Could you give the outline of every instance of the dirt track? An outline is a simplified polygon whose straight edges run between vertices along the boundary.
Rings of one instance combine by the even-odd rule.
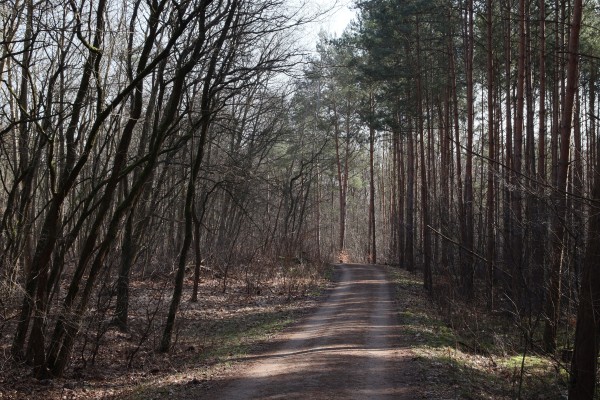
[[[278,339],[281,344],[270,350],[244,361],[235,376],[219,390],[208,396],[215,399],[401,399],[422,398],[414,384],[418,380],[411,366],[411,353],[403,344],[402,333],[397,321],[397,313],[392,286],[388,283],[383,267],[362,265],[340,265],[338,271],[338,283],[318,310],[299,325]]]

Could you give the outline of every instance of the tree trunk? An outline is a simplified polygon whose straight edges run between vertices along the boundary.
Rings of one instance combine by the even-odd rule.
[[[342,166],[342,162],[340,144],[341,131],[339,125],[337,105],[334,99],[333,103],[334,123],[335,144],[338,186],[339,204],[339,236],[338,249],[339,257],[343,257],[345,250],[346,226],[346,209],[347,195],[346,191],[347,185],[348,151],[348,145],[347,143],[345,149],[344,168]],[[349,132],[346,132],[346,144],[349,140]]]
[[[463,245],[465,249],[462,266],[462,274],[464,295],[469,299],[473,298],[474,281],[474,267],[473,258],[471,252],[474,251],[474,236],[473,175],[473,146],[474,124],[474,100],[473,69],[474,34],[473,5],[473,0],[468,0],[467,29],[466,72],[466,78],[467,86],[466,90],[467,102],[467,136],[466,157],[464,187],[464,215],[465,221],[463,233]]]
[[[512,195],[513,141],[512,118],[511,67],[512,62],[511,39],[511,11],[509,6],[507,6],[504,15],[504,39],[505,61],[505,85],[504,89],[505,93],[505,155],[504,184],[503,207],[503,254],[505,269],[503,276],[504,286],[508,288],[513,285],[510,277],[514,269],[514,264],[512,247],[513,241],[512,237],[513,231],[513,220],[511,214]]]
[[[237,0],[233,0],[228,11],[226,20],[215,45],[204,79],[201,106],[201,131],[191,172],[189,177],[186,195],[184,214],[185,224],[183,242],[179,253],[178,262],[173,293],[165,326],[158,350],[162,352],[169,352],[171,345],[172,334],[175,326],[175,320],[181,300],[183,289],[186,259],[192,240],[193,211],[196,188],[196,181],[203,160],[204,152],[210,121],[210,113],[214,95],[213,90],[214,80],[223,78],[223,71],[217,71],[217,63],[220,57],[225,40],[230,34],[230,28],[238,5]]]
[[[521,188],[522,156],[523,146],[525,73],[526,51],[525,0],[519,0],[518,24],[519,30],[518,55],[516,101],[514,128],[512,175],[512,185],[514,189],[512,193],[511,203],[512,225],[511,223],[512,235],[511,253],[512,267],[510,271],[512,275],[512,296],[514,304],[520,309],[524,300],[522,295],[523,287],[523,233],[522,201]]]
[[[39,303],[41,299],[36,299],[40,282],[45,286],[47,280],[48,266],[60,230],[59,223],[61,209],[65,199],[83,165],[80,161],[75,167],[75,133],[79,125],[79,121],[92,76],[99,67],[100,53],[96,51],[101,45],[104,25],[104,13],[106,1],[100,0],[97,8],[95,33],[93,43],[94,50],[90,50],[86,60],[85,67],[71,112],[71,117],[66,134],[67,154],[64,168],[62,172],[58,189],[53,195],[42,225],[32,261],[32,267],[26,278],[25,292],[17,327],[11,349],[12,354],[17,358],[21,357],[31,318],[32,311],[37,310],[37,316],[38,324],[43,324],[43,311],[39,308],[45,306]],[[37,329],[33,339],[39,344],[35,348],[43,348],[43,337],[39,336],[41,330]],[[99,121],[95,121],[98,128],[88,139],[93,142],[93,137],[99,130]],[[44,375],[38,364],[36,373]],[[41,291],[45,294],[44,287]]]
[[[406,221],[405,248],[404,252],[405,264],[408,271],[415,271],[414,250],[414,204],[415,182],[415,162],[414,133],[411,124],[409,124],[407,135],[407,174],[406,197]]]
[[[423,280],[424,288],[430,293],[432,293],[433,285],[431,265],[431,233],[429,227],[430,223],[429,218],[429,202],[428,193],[430,189],[427,183],[427,161],[425,157],[425,147],[423,115],[422,75],[421,70],[421,59],[420,36],[419,15],[416,18],[416,35],[417,77],[416,82],[417,128],[421,144],[420,149],[420,153],[421,163],[420,167],[421,183],[421,199],[422,221],[421,225],[423,234]]]
[[[369,214],[369,230],[370,234],[369,241],[370,241],[369,248],[369,262],[374,265],[377,261],[376,240],[375,204],[375,185],[374,162],[375,133],[374,122],[375,112],[374,95],[371,89],[370,96],[370,110],[372,119],[369,128],[369,160],[370,182],[370,191]]]
[[[456,157],[456,170],[455,174],[456,178],[456,188],[457,192],[456,196],[456,200],[458,204],[458,224],[460,231],[461,243],[463,239],[462,232],[466,232],[465,219],[465,211],[463,193],[462,165],[461,144],[459,118],[459,108],[457,88],[457,77],[455,61],[455,53],[453,45],[451,41],[449,41],[448,48],[450,55],[450,64],[452,88],[453,123],[454,127],[454,142]],[[465,262],[465,252],[462,246],[458,253],[460,256],[459,262],[462,268]]]
[[[494,196],[495,145],[494,128],[494,86],[493,53],[492,16],[493,0],[487,0],[486,12],[487,16],[486,26],[487,30],[487,53],[486,61],[487,81],[488,141],[488,164],[487,185],[486,208],[487,244],[486,252],[489,288],[488,306],[492,311],[494,307],[494,268],[495,246]]]
[[[116,284],[117,298],[115,308],[114,324],[122,331],[127,331],[128,327],[129,295],[129,284],[131,269],[134,263],[137,251],[136,250],[137,238],[134,237],[133,228],[134,209],[132,208],[126,220],[123,238],[121,256],[121,266]]]
[[[589,221],[589,227],[579,295],[579,304],[577,312],[577,320],[573,355],[570,371],[571,375],[569,385],[569,399],[573,400],[586,399],[594,399],[596,392],[596,385],[598,354],[600,346],[600,270],[598,266],[600,262],[600,212],[597,205],[600,200],[600,153],[596,153],[596,158],[593,163],[595,167],[593,179],[594,180],[591,197],[594,201],[591,207]],[[595,129],[590,133],[595,134]],[[595,102],[590,100],[591,105]]]
[[[547,318],[544,331],[544,347],[549,352],[554,352],[556,348],[556,342],[557,330],[560,313],[562,254],[563,256],[563,242],[565,234],[566,200],[566,188],[569,160],[571,128],[574,100],[577,87],[578,65],[579,34],[581,26],[582,14],[582,0],[574,0],[573,12],[568,45],[567,79],[564,100],[561,117],[561,130],[560,155],[557,173],[557,184],[555,198],[556,214],[553,224],[552,262],[550,268],[550,278],[545,309]]]
[[[539,0],[540,33],[539,74],[539,102],[538,109],[539,126],[538,133],[537,176],[540,184],[534,184],[535,195],[532,201],[534,209],[532,215],[532,227],[533,225],[531,259],[533,261],[532,268],[532,277],[530,282],[532,294],[532,307],[537,313],[543,308],[544,276],[544,271],[546,248],[546,210],[545,203],[542,199],[546,196],[544,184],[546,180],[546,80],[546,57],[545,18],[545,0]]]

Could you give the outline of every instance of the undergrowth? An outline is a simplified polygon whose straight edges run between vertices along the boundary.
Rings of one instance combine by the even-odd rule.
[[[397,268],[389,267],[388,271],[396,286],[399,311],[399,320],[405,332],[405,343],[411,347],[422,374],[426,398],[445,399],[566,399],[568,375],[562,362],[540,353],[535,345],[535,340],[524,340],[527,336],[535,338],[535,333],[526,335],[523,329],[519,329],[513,318],[503,314],[487,312],[480,304],[467,306],[464,302],[443,297],[432,300],[424,290],[420,277]]]
[[[189,275],[185,282],[184,300],[178,313],[173,345],[170,353],[164,354],[155,351],[162,331],[163,314],[161,306],[169,299],[168,280],[135,280],[131,283],[130,328],[128,332],[121,332],[110,324],[110,313],[97,312],[90,316],[89,328],[81,334],[84,345],[78,347],[71,367],[64,378],[40,381],[33,378],[27,366],[16,365],[0,358],[0,399],[131,399],[161,399],[166,398],[191,399],[208,390],[231,370],[232,365],[244,361],[263,346],[272,344],[275,335],[315,307],[332,274],[331,268],[326,265],[293,264],[279,266],[274,274],[257,276],[231,270],[224,294],[223,277],[203,278],[198,302],[189,301],[193,283]],[[8,335],[0,336],[0,355],[8,353]],[[100,350],[91,358],[85,350],[95,346]],[[102,323],[102,334],[96,334],[94,322]]]

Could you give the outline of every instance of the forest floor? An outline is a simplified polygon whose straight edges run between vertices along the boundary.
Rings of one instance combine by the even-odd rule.
[[[396,287],[399,323],[404,332],[405,342],[413,354],[414,368],[419,370],[419,378],[423,383],[423,397],[430,399],[511,399],[553,400],[567,399],[567,365],[562,361],[544,354],[540,349],[541,323],[537,321],[520,320],[506,310],[490,313],[487,309],[485,300],[477,298],[468,306],[463,300],[452,298],[449,290],[443,291],[450,285],[438,282],[435,292],[438,297],[432,300],[423,289],[421,277],[396,268],[388,268],[389,275]],[[531,333],[530,340],[524,340],[523,332]]]
[[[222,295],[218,280],[206,281],[201,288],[201,301],[183,306],[176,342],[170,354],[160,354],[153,351],[161,331],[155,327],[144,335],[151,319],[163,317],[152,313],[153,307],[138,305],[137,322],[128,334],[112,328],[102,331],[95,360],[86,355],[95,344],[94,337],[74,355],[74,365],[63,379],[41,382],[34,379],[28,367],[16,367],[8,358],[0,360],[0,399],[142,399],[351,398],[462,399],[566,399],[566,372],[560,362],[537,354],[525,346],[513,322],[501,315],[489,315],[476,307],[468,308],[449,299],[434,302],[424,293],[419,277],[398,268],[354,265],[335,267],[331,281],[314,277],[303,283],[278,287],[249,294],[246,286],[232,284],[227,293]],[[8,335],[2,335],[2,352],[7,353]],[[154,305],[164,291],[155,286]],[[137,289],[148,293],[149,287],[140,283]],[[136,342],[146,335],[144,343]]]

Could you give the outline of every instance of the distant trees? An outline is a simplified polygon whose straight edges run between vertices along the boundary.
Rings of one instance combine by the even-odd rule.
[[[374,105],[370,113],[361,112],[363,133],[379,137],[373,154],[381,160],[380,183],[373,197],[379,200],[375,218],[362,217],[365,224],[377,219],[379,240],[390,240],[379,259],[422,271],[425,288],[435,293],[437,285],[449,285],[469,302],[484,295],[491,309],[503,308],[517,315],[528,315],[534,337],[549,352],[572,347],[568,332],[568,309],[579,303],[578,341],[584,341],[582,330],[596,338],[594,298],[596,284],[590,266],[596,244],[594,229],[594,178],[598,152],[597,111],[597,41],[586,32],[597,28],[597,9],[579,2],[433,1],[407,1],[367,0],[358,2],[359,19],[341,40],[329,42],[329,53],[347,52],[348,64],[321,57],[320,61],[332,77],[355,73],[355,81],[346,83],[351,88],[359,85],[364,104]],[[585,341],[576,346],[572,371],[576,393],[573,398],[590,398],[595,347]],[[370,245],[371,235],[362,237],[366,246]]]

